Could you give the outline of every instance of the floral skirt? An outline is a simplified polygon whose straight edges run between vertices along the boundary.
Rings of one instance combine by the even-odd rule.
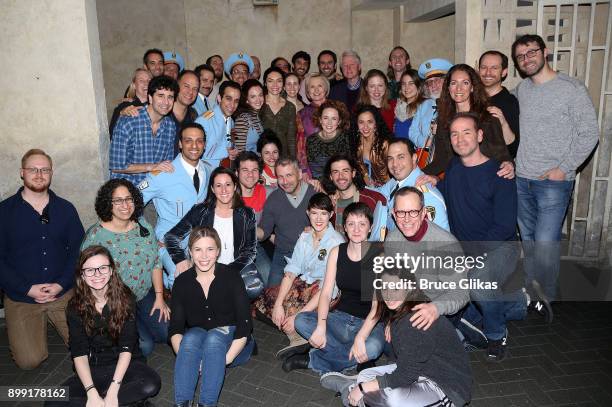
[[[320,289],[318,280],[311,284],[308,284],[299,278],[295,278],[291,287],[283,304],[285,311],[287,317],[297,314],[310,300],[314,296],[318,293]],[[254,305],[257,310],[269,318],[272,317],[272,311],[279,293],[280,285],[264,289],[264,293],[255,300]]]

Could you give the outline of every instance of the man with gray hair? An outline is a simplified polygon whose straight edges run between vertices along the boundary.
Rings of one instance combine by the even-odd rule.
[[[291,158],[281,158],[276,165],[276,172],[279,188],[270,194],[265,203],[260,225],[257,229],[257,238],[261,241],[268,239],[274,232],[275,236],[274,243],[275,247],[268,278],[264,277],[268,287],[279,285],[284,274],[284,269],[288,259],[292,256],[293,249],[300,235],[309,222],[306,212],[309,199],[315,194],[314,188],[302,180],[302,174],[297,161]]]
[[[329,99],[341,101],[345,104],[351,113],[359,97],[361,85],[361,60],[358,54],[352,50],[347,50],[342,53],[341,62],[341,68],[344,78],[332,87],[329,95]]]

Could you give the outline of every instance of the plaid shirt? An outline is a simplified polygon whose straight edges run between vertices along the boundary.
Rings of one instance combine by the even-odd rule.
[[[110,147],[109,160],[110,178],[124,178],[136,185],[146,178],[146,173],[130,174],[115,173],[111,170],[122,170],[133,164],[155,164],[162,161],[174,159],[173,148],[176,131],[176,126],[171,117],[167,116],[162,119],[156,135],[152,134],[151,120],[145,107],[139,111],[138,117],[121,116],[116,125]]]

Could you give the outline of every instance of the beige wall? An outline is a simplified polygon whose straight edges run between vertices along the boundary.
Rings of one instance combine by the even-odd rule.
[[[85,225],[94,220],[93,199],[104,174],[102,162],[107,162],[98,151],[106,151],[108,136],[100,57],[96,11],[94,0],[10,0],[4,0],[0,17],[1,30],[11,39],[0,42],[0,54],[4,56],[0,87],[4,93],[0,110],[0,195],[4,198],[13,194],[22,183],[19,177],[20,158],[29,148],[42,148],[52,156],[54,163],[53,190],[75,204]]]
[[[427,22],[412,22],[403,24],[401,35],[402,40],[401,44],[409,51],[413,68],[418,69],[419,64],[430,58],[444,58],[454,63],[455,58],[455,16],[451,15]]]
[[[108,109],[108,117],[111,117],[113,108],[118,104],[131,80],[134,70],[142,65],[142,56],[147,49],[157,47],[164,51],[175,50],[185,57],[187,46],[185,22],[185,14],[182,0],[103,0],[96,3],[99,25],[99,39],[102,51],[102,62]]]

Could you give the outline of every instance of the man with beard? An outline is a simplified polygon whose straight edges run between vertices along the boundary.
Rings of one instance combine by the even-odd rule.
[[[196,119],[196,123],[198,123],[204,128],[207,139],[207,147],[202,159],[206,162],[213,168],[219,167],[220,161],[228,157],[232,160],[237,156],[238,151],[233,145],[231,141],[231,130],[234,124],[232,117],[238,106],[241,93],[239,84],[233,81],[224,81],[221,86],[217,98],[217,105]]]
[[[386,204],[388,200],[381,194],[365,187],[366,185],[363,176],[360,172],[355,159],[345,154],[339,154],[331,157],[327,162],[323,172],[322,183],[325,190],[335,201],[333,222],[337,231],[343,233],[342,221],[344,209],[350,204],[354,202],[361,202],[366,204],[374,214],[374,219],[377,218],[376,210],[387,212]],[[373,224],[370,240],[380,241],[384,240],[384,229]]]
[[[519,141],[519,105],[516,97],[509,92],[506,88],[502,86],[502,82],[506,79],[508,71],[508,59],[506,55],[496,50],[489,50],[482,54],[479,60],[478,72],[492,105],[488,109],[491,114],[499,120],[502,127],[503,135],[508,151],[513,159],[516,157]]]
[[[215,79],[215,84],[209,96],[209,102],[212,100],[216,101],[216,97],[218,94],[220,85],[223,80],[224,67],[224,63],[223,58],[219,55],[213,55],[206,59],[205,63],[210,66],[214,69]]]
[[[136,117],[122,116],[117,122],[111,143],[109,155],[110,178],[124,178],[136,185],[145,179],[147,172],[172,172],[174,169],[171,162],[173,158],[174,142],[176,135],[176,126],[172,118],[168,116],[173,108],[175,97],[178,93],[178,87],[177,82],[166,76],[161,76],[152,79],[149,84],[148,93],[148,103],[146,108],[140,109]]]
[[[215,86],[215,72],[213,67],[207,64],[200,64],[193,70],[198,77],[200,82],[199,92],[193,107],[196,111],[198,116],[213,108],[216,103],[216,99],[213,95],[213,89]]]
[[[302,173],[296,160],[282,157],[276,164],[276,172],[279,188],[272,192],[266,201],[260,225],[257,229],[257,237],[259,241],[265,240],[275,233],[275,248],[268,280],[267,287],[279,285],[284,275],[284,269],[287,263],[286,259],[291,257],[295,245],[300,235],[309,223],[306,211],[310,197],[315,194],[314,188],[302,180]]]
[[[51,322],[62,338],[67,344],[68,332],[65,309],[73,294],[74,272],[84,231],[76,210],[71,203],[59,197],[49,189],[53,171],[51,157],[41,150],[32,148],[22,157],[20,175],[25,185],[15,194],[0,203],[0,285],[5,292],[5,313],[10,351],[15,362],[22,369],[30,370],[40,365],[48,357],[47,340],[47,320]]]
[[[441,95],[445,77],[448,71],[454,65],[445,59],[434,58],[424,62],[419,66],[418,73],[419,77],[424,80],[426,97],[433,99],[435,102]]]
[[[143,195],[145,205],[152,200],[158,216],[155,232],[160,247],[159,254],[165,270],[164,276],[164,286],[169,289],[172,287],[177,271],[177,267],[172,260],[164,244],[164,235],[181,220],[186,213],[196,204],[203,202],[207,195],[208,178],[212,169],[199,159],[205,150],[206,138],[203,127],[196,123],[189,123],[181,128],[179,144],[180,152],[173,161],[174,172],[149,173],[146,178],[138,186]],[[179,267],[179,272],[185,271]]]
[[[337,57],[334,51],[328,50],[322,50],[318,56],[317,61],[319,72],[327,78],[330,84],[330,87],[335,85],[338,81],[342,79],[342,75],[337,72]]]
[[[547,61],[549,51],[539,35],[523,35],[512,44],[512,56],[516,67],[525,79],[517,87],[514,92],[518,99],[521,113],[519,118],[521,139],[516,160],[516,167],[518,202],[518,223],[522,239],[526,247],[527,255],[525,268],[527,276],[526,286],[530,288],[535,280],[535,288],[542,286],[545,300],[553,300],[556,295],[556,286],[560,264],[560,241],[562,225],[573,189],[576,171],[590,155],[598,141],[599,129],[595,110],[586,87],[576,79],[552,70]]]

